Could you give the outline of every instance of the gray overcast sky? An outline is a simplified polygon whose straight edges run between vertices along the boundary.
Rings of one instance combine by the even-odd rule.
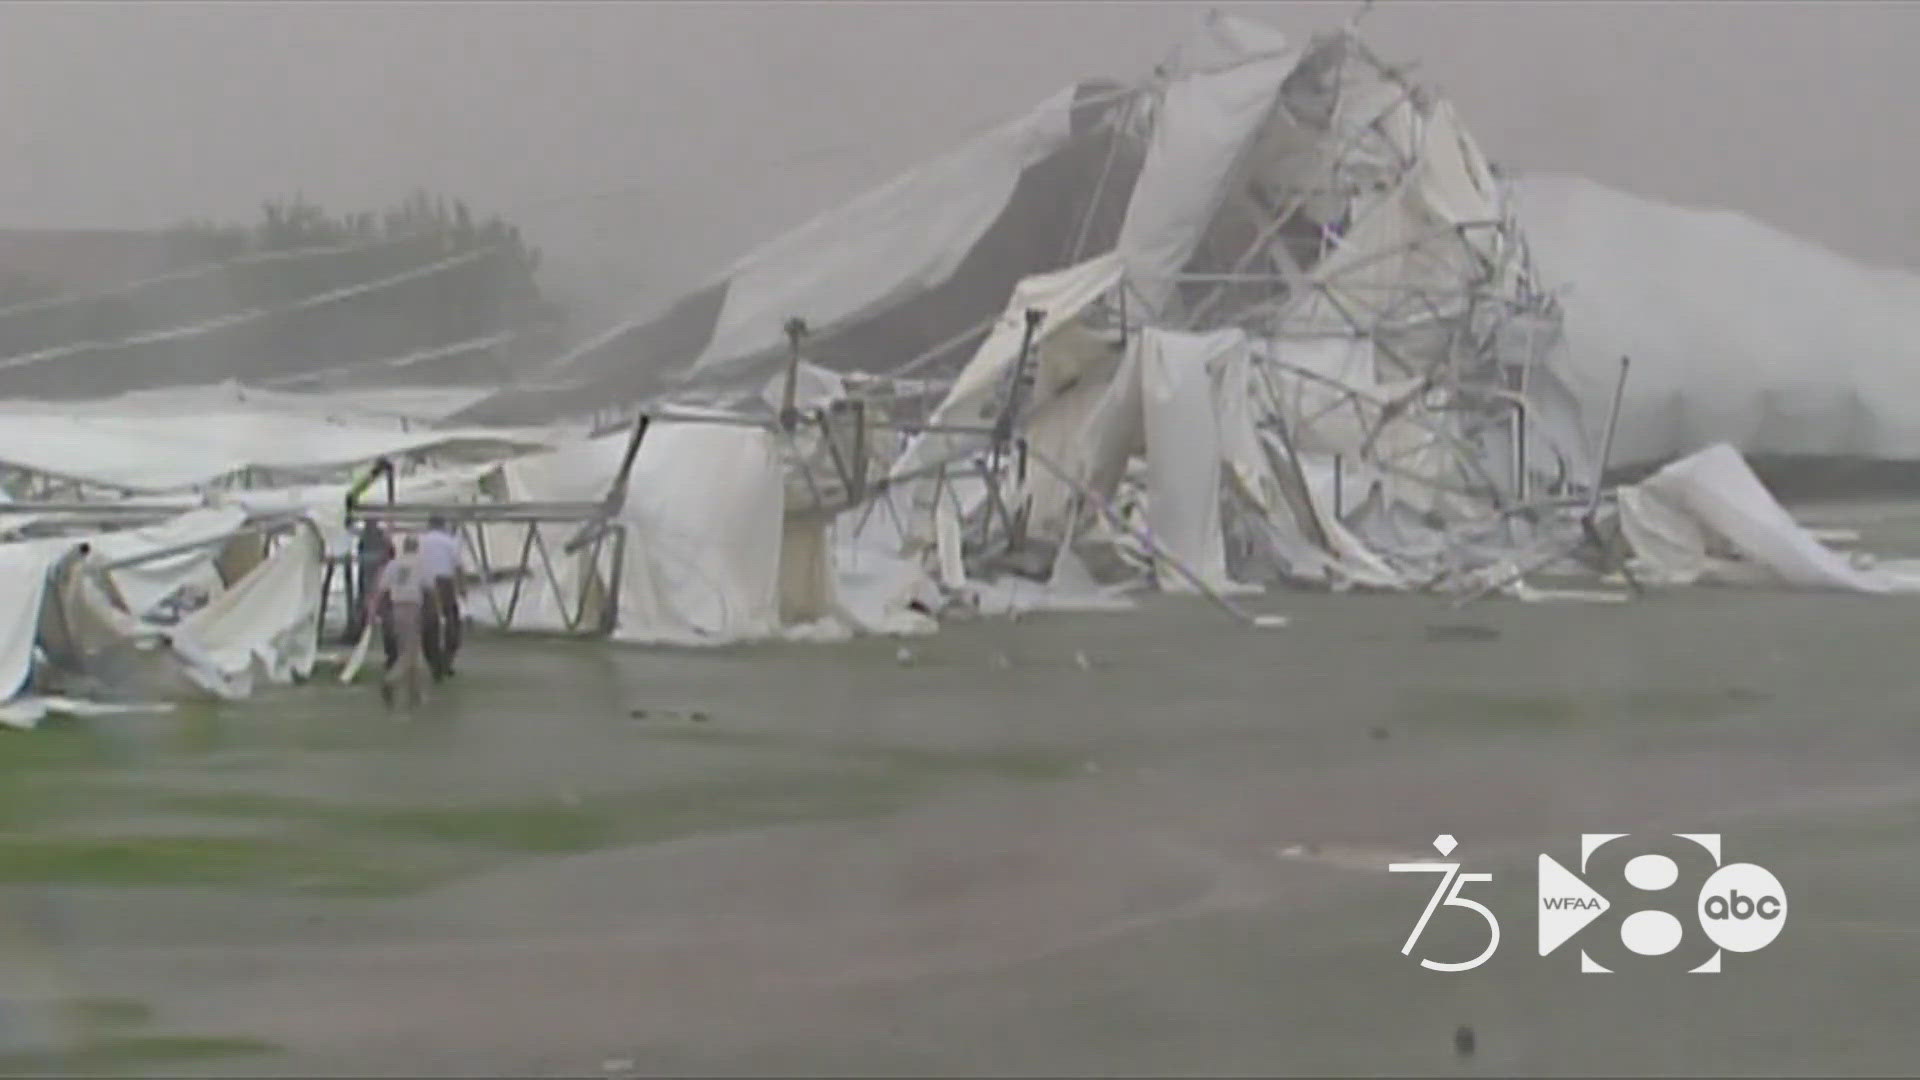
[[[300,190],[334,208],[370,208],[422,183],[493,210],[627,187],[628,196],[518,212],[545,244],[565,285],[594,281],[594,307],[643,306],[675,292],[760,239],[1028,106],[1080,76],[1141,74],[1205,13],[1202,3],[1039,2],[457,4],[459,3],[0,3],[0,224],[155,225],[189,215],[250,218],[263,196]],[[1379,4],[1367,19],[1368,38],[1389,58],[1418,60],[1420,76],[1452,97],[1489,154],[1520,169],[1571,171],[1662,200],[1743,210],[1869,261],[1919,268],[1920,121],[1919,3],[1424,2]],[[1219,3],[1302,37],[1355,11],[1355,3]]]

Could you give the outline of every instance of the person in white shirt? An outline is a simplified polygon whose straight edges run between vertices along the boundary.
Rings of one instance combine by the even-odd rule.
[[[463,569],[460,543],[441,516],[435,515],[429,519],[428,530],[421,539],[423,561],[432,584],[437,618],[437,633],[429,643],[426,653],[436,682],[454,674],[453,661],[461,643],[462,624],[459,589]]]
[[[425,666],[424,646],[431,628],[428,614],[431,610],[432,584],[424,563],[419,539],[410,535],[403,541],[401,553],[386,564],[366,602],[365,618],[383,617],[392,647],[381,687],[383,702],[392,707],[396,685],[404,687],[408,708],[416,707],[423,697],[422,676]]]

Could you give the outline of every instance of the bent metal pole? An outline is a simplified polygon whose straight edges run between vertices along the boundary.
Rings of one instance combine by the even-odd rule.
[[[1629,356],[1620,357],[1620,367],[1599,457],[1596,463],[1585,509],[1580,519],[1581,537],[1570,543],[1551,545],[1535,560],[1529,560],[1510,573],[1453,602],[1452,607],[1456,609],[1505,589],[1577,551],[1582,545],[1595,544],[1605,556],[1606,544],[1598,535],[1596,520],[1602,496],[1602,481],[1610,458],[1630,364]],[[1639,592],[1639,585],[1623,562],[1622,571],[1630,586]]]
[[[1095,508],[1117,529],[1130,535],[1174,570],[1200,593],[1234,618],[1252,627],[1284,626],[1284,618],[1277,616],[1255,616],[1234,604],[1210,586],[1194,571],[1164,548],[1147,533],[1128,524],[1107,500],[1067,472],[1064,468],[1036,449],[1029,446],[1028,451],[1033,460],[1041,464]]]
[[[1025,390],[1031,378],[1030,362],[1037,335],[1046,317],[1044,309],[1032,308],[1024,312],[1024,334],[1008,390],[1008,398],[993,427],[990,471],[998,475],[1007,444],[1011,439],[1021,411],[1025,405]]]
[[[1592,485],[1590,490],[1587,517],[1591,518],[1597,513],[1601,499],[1602,481],[1610,461],[1617,425],[1623,402],[1624,390],[1630,366],[1630,357],[1623,355],[1620,359],[1619,373],[1610,409],[1600,454],[1596,463]]]

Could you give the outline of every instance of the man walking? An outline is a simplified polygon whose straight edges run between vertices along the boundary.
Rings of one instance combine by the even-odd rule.
[[[428,530],[421,540],[423,562],[431,582],[438,624],[436,639],[428,651],[435,681],[454,675],[454,660],[461,643],[462,624],[459,591],[463,568],[460,544],[442,516],[435,515],[429,518]]]
[[[385,565],[394,555],[393,544],[383,528],[374,519],[367,519],[363,524],[357,538],[358,578],[360,590],[369,597],[375,589]],[[365,604],[356,607],[348,639],[357,640],[365,624],[360,617]]]
[[[364,618],[382,617],[389,651],[388,665],[381,684],[382,700],[389,708],[393,705],[396,685],[403,687],[408,708],[417,707],[423,698],[425,619],[431,596],[430,582],[424,566],[418,537],[409,536],[403,541],[401,553],[386,564],[373,591],[369,593]]]

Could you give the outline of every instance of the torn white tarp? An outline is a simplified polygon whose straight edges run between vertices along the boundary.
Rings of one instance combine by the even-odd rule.
[[[303,522],[267,559],[205,605],[182,619],[172,631],[172,646],[194,675],[214,675],[202,683],[225,696],[245,696],[256,680],[279,683],[305,677],[311,670],[318,642],[317,620],[321,604],[323,542],[317,529]]]
[[[207,579],[213,598],[170,627],[139,619],[117,605],[93,570],[109,560],[163,550],[184,537],[212,539],[236,519],[228,510],[201,510],[148,529],[55,538],[0,545],[0,703],[8,712],[0,720],[28,727],[48,711],[78,711],[56,701],[22,698],[32,673],[36,643],[44,647],[63,679],[76,678],[118,695],[130,692],[168,696],[206,691],[227,699],[248,695],[257,681],[283,682],[306,675],[314,659],[321,594],[321,548],[317,530],[303,524],[268,557],[225,588],[216,574]],[[123,577],[119,571],[106,572],[114,592],[146,598],[164,586],[163,575]],[[94,550],[83,563],[62,560],[85,542]],[[200,567],[175,565],[172,572],[192,579]],[[213,555],[203,557],[211,574]]]
[[[801,312],[815,326],[831,325],[899,297],[908,296],[946,280],[1001,213],[1025,169],[1070,138],[1075,91],[1071,88],[1049,97],[1037,110],[802,226],[745,257],[724,275],[730,284],[711,340],[694,367],[696,372],[711,376],[735,360],[782,345],[786,320]]]
[[[0,703],[12,699],[24,689],[32,672],[33,653],[48,571],[65,548],[61,542],[35,541],[0,545]]]
[[[834,576],[833,591],[837,606],[834,617],[819,619],[807,628],[790,628],[785,637],[821,641],[843,639],[858,633],[904,636],[934,633],[939,626],[930,613],[941,609],[945,602],[941,589],[918,561],[901,556],[878,530],[862,533],[858,528],[862,510],[844,512],[832,530],[830,567]],[[956,583],[965,582],[963,572],[956,577]]]
[[[1074,317],[1119,283],[1124,267],[1117,253],[1109,253],[1055,272],[1027,278],[1019,284],[1001,316],[933,414],[932,424],[988,428],[997,420],[1010,376],[1018,362],[1026,332],[1025,312],[1038,309],[1044,316],[1035,340],[1035,348],[1071,323]],[[981,434],[927,433],[913,439],[895,462],[890,474],[897,479],[984,448],[990,441]],[[1038,393],[1024,404],[1030,410],[1045,403]],[[1036,391],[1042,385],[1036,375]]]
[[[82,416],[43,413],[7,415],[0,424],[0,464],[55,477],[144,492],[171,491],[209,483],[251,468],[288,471],[313,471],[349,467],[385,456],[431,451],[450,454],[503,457],[541,444],[527,433],[483,429],[403,432],[387,427],[348,426],[305,417],[259,412],[231,412],[160,416]]]
[[[197,510],[148,526],[102,534],[91,540],[96,560],[106,565],[170,549],[180,549],[171,554],[108,570],[108,576],[128,612],[138,618],[146,617],[154,608],[184,587],[200,587],[210,595],[222,587],[214,562],[221,550],[217,541],[234,533],[246,522],[247,512],[237,506]]]
[[[1158,106],[1146,159],[1133,190],[1117,248],[1125,262],[1128,285],[1149,319],[1160,315],[1188,262],[1219,209],[1236,166],[1272,111],[1281,85],[1299,57],[1281,48],[1276,34],[1243,44],[1214,34],[1205,53],[1206,69],[1174,79],[1165,89]],[[1259,50],[1248,55],[1237,51],[1248,44]]]
[[[1026,442],[1030,455],[1049,464],[1027,469],[1024,481],[1014,475],[1010,505],[1025,505],[1031,535],[1060,536],[1075,494],[1074,478],[1117,476],[1126,467],[1126,453],[1144,449],[1137,404],[1130,423],[1109,437],[1103,426],[1111,416],[1126,425],[1126,394],[1114,394],[1114,381],[1126,373],[1138,386],[1138,361],[1128,356],[1117,334],[1091,330],[1072,320],[1037,347],[1030,368],[1034,381],[1024,409]],[[1126,447],[1115,459],[1095,456],[1122,441]]]
[[[1722,442],[1673,463],[1641,482],[1618,489],[1622,528],[1648,578],[1663,585],[1702,582],[1783,584],[1797,587],[1879,593],[1903,588],[1894,578],[1855,569],[1847,560],[1819,543],[1775,501],[1736,450]]]
[[[490,393],[470,387],[423,386],[377,387],[315,391],[287,391],[249,386],[231,379],[219,383],[164,387],[134,391],[99,399],[56,402],[24,398],[0,399],[0,416],[55,412],[67,416],[123,417],[160,416],[202,416],[243,412],[300,416],[332,422],[393,428],[408,424],[424,425],[440,420]]]
[[[1157,546],[1217,592],[1234,586],[1227,574],[1221,516],[1222,445],[1216,412],[1215,377],[1231,355],[1245,356],[1247,345],[1245,332],[1231,328],[1202,335],[1145,330],[1141,332],[1141,376],[1148,479],[1147,524]],[[1164,591],[1186,592],[1195,589],[1177,569],[1159,565],[1156,575]]]

